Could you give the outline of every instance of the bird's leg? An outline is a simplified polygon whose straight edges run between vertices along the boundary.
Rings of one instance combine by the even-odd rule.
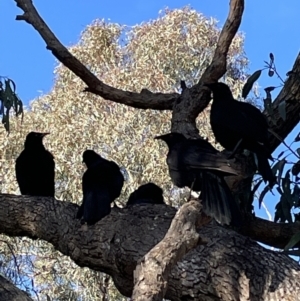
[[[239,149],[240,146],[243,140],[244,139],[240,139],[236,145],[232,152],[228,157],[227,159],[232,159]]]
[[[195,178],[192,183],[191,187],[190,188],[190,193],[188,199],[188,203],[191,199],[191,194],[193,189],[194,183],[195,185],[196,178]]]

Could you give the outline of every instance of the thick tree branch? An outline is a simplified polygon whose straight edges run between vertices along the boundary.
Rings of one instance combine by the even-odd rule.
[[[120,291],[129,297],[132,287],[132,273],[138,260],[163,238],[175,213],[173,209],[166,207],[167,215],[162,214],[162,206],[145,207],[147,212],[141,212],[139,208],[122,210],[122,214],[115,208],[110,215],[94,227],[81,227],[78,221],[73,219],[77,206],[68,203],[63,204],[51,199],[32,199],[24,197],[0,196],[1,209],[5,210],[0,212],[0,231],[9,235],[23,235],[47,240],[63,253],[70,256],[77,264],[105,272],[113,276],[115,282]],[[228,289],[232,290],[236,300],[246,300],[241,297],[245,284],[239,281],[250,281],[250,300],[269,300],[275,296],[280,301],[284,297],[279,292],[282,287],[293,296],[300,294],[295,288],[291,288],[282,271],[297,271],[296,276],[292,272],[289,276],[299,288],[299,270],[285,257],[268,253],[253,243],[237,234],[218,227],[205,227],[200,231],[219,246],[216,250],[213,246],[203,249],[197,247],[184,257],[184,263],[177,264],[172,270],[166,296],[175,300],[188,296],[198,296],[202,300],[227,300]],[[181,96],[175,94],[152,93],[146,90],[136,93],[119,90],[104,84],[74,57],[58,40],[39,15],[30,0],[15,0],[17,4],[25,13],[21,16],[17,16],[17,20],[24,20],[33,26],[40,34],[55,57],[84,81],[88,86],[87,90],[109,100],[142,109],[173,110],[172,131],[178,131],[193,138],[198,136],[195,120],[199,113],[206,107],[210,100],[209,92],[202,88],[202,83],[217,81],[226,71],[226,58],[230,44],[240,25],[244,7],[244,0],[231,0],[229,14],[219,38],[213,60],[202,76],[198,84],[190,89],[185,89]],[[275,114],[271,117],[275,124],[270,123],[272,130],[284,139],[299,122],[300,110],[300,55],[298,55],[292,73],[274,103]],[[258,219],[248,221],[247,229],[242,229],[242,233],[267,244],[282,248],[299,228],[298,224],[276,224]],[[228,278],[227,272],[222,274],[222,261],[214,257],[214,251],[222,253],[222,258],[226,258],[226,268],[235,276],[230,276],[230,286],[219,282],[218,277],[209,278],[211,274],[220,272],[223,281]],[[286,122],[279,117],[278,106],[282,101],[286,101]],[[269,276],[277,275],[275,286],[260,274],[263,264]],[[243,258],[237,267],[230,264],[229,258],[236,260],[240,255],[239,251],[243,253]],[[133,228],[126,218],[136,221],[143,230],[142,233]],[[272,136],[271,144],[273,151],[281,142]],[[257,290],[259,295],[252,295],[251,288],[257,286],[257,281],[261,281],[258,285],[261,289]],[[148,226],[154,223],[160,224],[149,234]],[[234,181],[236,186],[245,187],[244,182],[239,179]],[[261,260],[266,256],[272,261],[272,267]],[[221,265],[219,272],[214,265],[210,266],[211,262]],[[209,282],[213,290],[206,286],[203,291],[203,276],[205,285]],[[250,253],[260,254],[261,258],[253,258]],[[133,248],[137,240],[140,249]],[[258,267],[251,260],[255,260],[262,266]],[[131,229],[130,233],[132,237],[128,235],[126,226]],[[245,278],[237,271],[245,271]],[[143,233],[149,240],[143,242]],[[200,259],[194,263],[191,258]],[[204,277],[201,269],[205,266]],[[9,221],[5,222],[4,214]],[[138,211],[139,219],[135,216]],[[114,223],[114,227],[108,227]],[[48,214],[44,214],[45,209]]]
[[[300,232],[300,222],[290,223],[276,223],[256,217],[254,218],[249,218],[246,223],[243,229],[241,229],[240,233],[258,241],[265,244],[276,248],[283,249],[289,241],[293,235]],[[297,245],[300,247],[300,244]]]
[[[130,208],[120,209],[113,208],[111,214],[92,226],[81,226],[80,222],[75,217],[78,206],[67,202],[58,201],[51,198],[46,198],[6,195],[0,195],[0,233],[12,236],[25,236],[33,238],[39,238],[49,242],[58,250],[72,259],[76,264],[107,273],[112,276],[119,291],[126,296],[131,296],[133,287],[133,272],[139,260],[164,238],[176,212],[174,208],[163,205],[141,205]],[[250,300],[297,300],[300,293],[300,268],[296,262],[284,255],[266,250],[251,240],[234,232],[218,226],[203,226],[198,233],[203,240],[208,241],[207,245],[199,245],[188,253],[174,266],[169,275],[165,298],[173,300],[190,300],[197,296],[197,300],[213,301],[220,300],[226,301],[235,300],[245,301]]]
[[[47,49],[51,50],[54,56],[68,68],[84,81],[88,87],[86,91],[91,92],[104,98],[109,100],[136,108],[146,109],[167,110],[171,110],[174,102],[180,96],[175,93],[163,94],[165,93],[153,93],[147,90],[142,90],[142,93],[137,93],[121,90],[107,85],[101,81],[92,73],[75,57],[63,46],[40,16],[33,4],[31,0],[15,0],[17,6],[23,10],[24,14],[16,17],[16,20],[23,20],[32,25],[38,32],[47,44]]]
[[[283,88],[273,103],[273,114],[272,119],[266,111],[265,113],[269,118],[269,122],[271,130],[272,130],[284,140],[293,129],[299,124],[300,116],[300,54],[299,52],[292,70],[291,74],[286,81]],[[278,108],[279,104],[285,101],[286,103],[286,120],[283,120],[280,116]],[[270,138],[270,144],[273,152],[281,143],[277,138],[272,135]],[[271,121],[273,119],[274,123]]]
[[[268,117],[271,130],[281,137],[284,140],[295,127],[299,124],[300,114],[300,54],[299,52],[292,69],[291,76],[286,81],[284,86],[273,103],[273,114],[271,118],[266,111],[264,112]],[[277,248],[284,248],[294,233],[300,232],[300,227],[299,223],[287,224],[278,224],[257,218],[255,219],[250,219],[247,223],[247,227],[244,228],[241,233],[250,237],[253,239]],[[278,147],[281,142],[277,138],[270,134],[270,142],[271,150],[273,151]],[[286,114],[286,120],[284,120],[280,117],[278,106],[283,102],[285,102]]]
[[[0,274],[0,301],[33,301],[33,299],[31,299],[27,293],[19,289],[9,281],[2,276]]]
[[[230,3],[229,13],[227,19],[219,37],[217,45],[212,62],[206,69],[200,79],[198,84],[197,84],[190,89],[185,89],[173,108],[172,123],[172,131],[181,132],[187,136],[196,137],[198,136],[198,130],[196,126],[195,120],[199,114],[201,112],[205,109],[211,99],[209,90],[202,87],[202,84],[216,81],[225,74],[226,70],[228,50],[234,37],[237,32],[241,22],[244,9],[244,0],[231,0]]]
[[[194,200],[183,205],[176,214],[166,235],[151,251],[146,254],[142,260],[138,263],[134,273],[134,284],[135,282],[132,298],[135,301],[139,300],[144,301],[148,300],[155,301],[155,300],[159,301],[163,299],[167,290],[169,273],[176,263],[183,258],[185,254],[198,245],[204,243],[196,230],[203,226],[204,224],[210,222],[209,218],[205,218],[201,215],[202,207],[198,200]]]

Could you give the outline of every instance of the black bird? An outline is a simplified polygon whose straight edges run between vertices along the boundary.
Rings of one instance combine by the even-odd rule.
[[[77,218],[79,219],[83,217],[82,223],[87,222],[88,226],[94,224],[111,212],[111,204],[115,199],[119,197],[124,183],[124,178],[119,167],[115,162],[104,159],[98,154],[92,150],[86,150],[83,154],[83,163],[85,163],[87,167],[82,179],[83,201],[77,213]]]
[[[160,187],[153,183],[149,182],[149,183],[142,185],[136,190],[130,194],[127,204],[127,206],[138,204],[146,203],[151,204],[165,204],[164,202],[163,195],[163,191]]]
[[[254,153],[256,159],[257,169],[262,176],[264,181],[269,183],[271,188],[275,183],[275,178],[269,165],[268,158],[272,159],[270,149],[269,151],[268,128],[268,124],[266,119],[262,112],[251,104],[235,100],[229,87],[223,83],[214,83],[210,84],[204,84],[212,90],[213,96],[213,102],[211,108],[210,119],[211,127],[217,141],[226,149],[234,153],[246,149]]]
[[[179,133],[170,133],[154,138],[164,140],[170,149],[167,155],[167,164],[169,169],[169,173],[173,183],[178,187],[189,187],[195,191],[201,191],[201,196],[204,212],[208,215],[216,219],[220,224],[240,225],[240,216],[238,207],[224,179],[224,176],[237,175],[237,173],[229,164],[229,160],[206,141],[202,139],[188,139]]]
[[[55,191],[55,164],[53,155],[48,151],[45,148],[43,144],[43,137],[50,133],[46,133],[30,132],[26,137],[24,149],[16,160],[15,169],[17,181],[22,195],[43,196],[49,196],[54,197]]]

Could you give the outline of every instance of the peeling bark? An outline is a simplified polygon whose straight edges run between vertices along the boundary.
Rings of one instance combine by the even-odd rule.
[[[81,225],[79,220],[75,219],[78,205],[49,198],[6,195],[0,195],[0,232],[10,236],[25,236],[33,238],[39,238],[49,242],[58,250],[72,259],[78,265],[107,273],[111,275],[118,290],[125,296],[131,296],[133,288],[133,273],[139,260],[164,238],[177,211],[173,208],[165,205],[153,205],[145,204],[122,209],[113,208],[111,214],[92,226]],[[183,257],[172,269],[169,275],[165,298],[173,300],[223,300],[250,301],[263,300],[297,300],[300,292],[300,268],[297,263],[285,255],[267,250],[250,239],[235,232],[216,225],[212,224],[202,227],[198,233],[202,239],[208,242],[205,246],[199,245]]]
[[[200,228],[212,219],[201,216],[202,206],[198,200],[194,200],[183,205],[176,214],[167,233],[163,239],[144,256],[142,260],[138,262],[137,266],[134,272],[134,281],[135,285],[133,291],[132,300],[137,301],[144,301],[148,300],[159,301],[163,299],[167,290],[169,273],[176,263],[193,248],[201,244],[205,244],[195,229]]]

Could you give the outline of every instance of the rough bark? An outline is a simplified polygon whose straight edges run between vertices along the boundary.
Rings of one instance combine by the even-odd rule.
[[[142,260],[139,261],[134,272],[134,281],[135,285],[133,291],[132,300],[137,301],[146,301],[148,300],[159,301],[164,298],[168,284],[168,277],[171,270],[178,261],[193,248],[201,244],[205,244],[197,232],[203,225],[208,223],[211,219],[205,217],[201,215],[202,207],[198,200],[194,200],[183,205],[178,211],[173,219],[170,227],[164,238],[144,256]]]
[[[32,300],[27,293],[19,289],[9,281],[2,276],[0,274],[0,301],[32,301]]]
[[[283,289],[293,299],[298,293],[299,272],[297,266],[285,256],[268,252],[250,240],[228,230],[215,225],[201,229],[200,235],[212,240],[210,247],[198,247],[185,256],[171,271],[166,297],[175,300],[184,299],[189,300],[195,296],[199,300],[270,300],[275,297],[279,300],[283,299]],[[120,217],[116,208],[105,220],[109,224],[115,223],[113,230],[101,221],[98,226],[89,228],[79,227],[79,223],[69,218],[70,225],[65,224],[66,216],[76,209],[70,205],[62,206],[51,200],[45,203],[45,199],[40,199],[40,203],[31,208],[33,200],[21,198],[27,201],[27,215],[43,215],[44,206],[54,206],[48,220],[49,231],[45,226],[46,220],[15,220],[17,228],[11,228],[6,224],[0,226],[7,235],[15,235],[14,230],[21,235],[42,238],[52,243],[63,253],[69,255],[78,264],[100,270],[111,275],[120,291],[126,295],[130,295],[132,287],[132,273],[138,260],[143,256],[158,242],[162,239],[168,228],[174,213],[166,216],[160,211],[169,212],[170,208],[162,206],[147,207],[147,214],[143,213],[137,208],[123,211]],[[240,25],[244,7],[244,0],[231,0],[229,14],[219,39],[213,61],[204,73],[197,85],[184,91],[182,95],[174,94],[152,93],[146,90],[139,93],[124,91],[111,87],[103,83],[75,58],[58,40],[39,15],[30,0],[15,0],[17,4],[25,13],[21,16],[17,16],[17,20],[24,20],[30,24],[39,32],[54,56],[84,81],[88,86],[86,90],[107,99],[141,109],[173,110],[172,123],[172,130],[181,132],[195,138],[198,134],[195,119],[210,101],[209,93],[202,87],[202,83],[217,81],[226,71],[226,58],[229,46]],[[274,103],[274,115],[270,123],[272,130],[284,139],[299,122],[300,100],[300,59],[298,55],[290,77]],[[297,230],[298,225],[275,225],[259,219],[251,219],[241,232],[265,243],[282,246],[290,239],[287,229]],[[250,190],[252,168],[247,159],[241,159],[239,170],[245,169],[238,178],[231,177],[230,187],[237,193],[243,193]],[[282,120],[278,112],[278,106],[282,101],[286,101],[286,121]],[[178,247],[177,255],[165,262],[166,267],[172,266],[180,256]],[[136,231],[129,222],[132,217],[145,232]],[[272,136],[271,144],[273,151],[281,142]],[[159,223],[153,219],[153,210],[160,218]],[[278,230],[266,232],[264,226],[271,228],[272,226]],[[163,293],[166,287],[165,283],[159,286]],[[63,216],[62,220],[55,219],[57,214]],[[32,228],[38,221],[38,227]],[[126,241],[122,246],[118,243]],[[153,228],[153,223],[159,225]],[[128,238],[128,232],[133,236]],[[92,244],[95,249],[90,249]],[[138,213],[139,217],[134,216]]]
[[[49,242],[58,250],[72,259],[76,264],[107,273],[112,276],[119,291],[126,296],[131,296],[133,285],[133,272],[138,261],[158,243],[162,240],[168,230],[176,211],[174,208],[164,205],[142,205],[124,209],[113,208],[111,214],[91,227],[81,226],[80,221],[75,219],[78,206],[74,204],[55,200],[51,198],[46,198],[6,195],[0,195],[0,232],[10,236],[27,236],[33,238],[39,238]],[[192,250],[179,261],[170,272],[168,280],[168,286],[165,297],[172,300],[241,300],[267,300],[297,300],[300,288],[300,268],[297,263],[285,255],[267,250],[250,239],[240,235],[233,231],[214,225],[201,227],[199,235],[207,244],[198,246]]]
[[[270,129],[278,135],[284,140],[287,136],[294,128],[295,126],[299,124],[300,116],[300,54],[299,52],[294,64],[291,74],[284,84],[284,86],[273,103],[273,110],[272,119],[265,111],[265,113],[269,118]],[[285,101],[286,103],[286,120],[283,120],[280,116],[278,108],[279,104]],[[271,135],[270,140],[271,150],[273,151],[282,143],[276,137],[272,136]]]

